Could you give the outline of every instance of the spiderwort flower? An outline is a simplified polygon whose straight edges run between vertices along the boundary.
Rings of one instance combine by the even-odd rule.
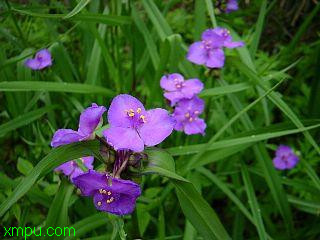
[[[230,48],[242,47],[245,44],[242,42],[233,42],[230,33],[226,28],[217,27],[213,29],[209,29],[205,30],[202,34],[202,41],[195,42],[190,46],[188,51],[187,58],[190,62],[200,65],[204,65],[210,68],[222,68],[225,60],[225,56],[223,51],[223,47]]]
[[[173,114],[173,118],[177,121],[176,122],[174,129],[178,131],[183,131],[188,135],[197,134],[201,133],[200,134],[204,135],[205,127],[206,129],[206,124],[203,119],[199,118],[198,116],[203,112],[204,108],[204,101],[196,96],[194,98],[190,99],[184,99],[178,102],[178,104],[175,109]]]
[[[228,0],[225,11],[226,13],[230,13],[234,11],[237,11],[239,7],[238,6],[238,0]]]
[[[82,195],[87,196],[92,196],[94,204],[97,209],[101,211],[105,211],[113,214],[120,215],[124,215],[132,213],[134,211],[136,200],[141,194],[141,190],[139,185],[129,180],[125,180],[111,177],[107,174],[100,173],[89,169],[89,172],[81,175],[73,179],[74,184],[81,190]]]
[[[97,104],[93,103],[91,107],[89,107],[82,112],[80,116],[78,132],[71,129],[60,129],[56,131],[51,142],[51,147],[57,147],[61,145],[69,144],[75,142],[77,142],[94,138],[94,132],[100,123],[102,124],[102,116],[106,109],[104,106],[98,106]]]
[[[36,53],[35,58],[31,58],[26,60],[25,62],[25,66],[32,69],[33,70],[40,70],[47,67],[52,65],[52,61],[51,54],[47,49],[42,49]]]
[[[111,127],[104,131],[103,134],[109,144],[112,145],[115,150],[125,150],[123,149],[131,150],[135,152],[140,152],[144,150],[144,145],[149,146],[153,146],[160,143],[171,134],[174,125],[174,121],[166,110],[159,108],[153,109],[146,111],[142,103],[138,99],[126,94],[121,94],[113,99],[108,112],[108,121]]]
[[[273,164],[275,168],[280,170],[291,169],[294,167],[295,167],[299,160],[299,158],[289,146],[284,145],[280,145],[276,151],[275,156],[273,159]]]
[[[194,79],[184,80],[184,78],[181,74],[175,73],[171,74],[165,75],[161,78],[160,82],[160,86],[167,92],[164,93],[164,97],[169,100],[170,100],[171,104],[171,106],[173,106],[180,100],[184,98],[190,99],[191,98],[196,94],[200,93],[202,91],[203,87],[203,83],[198,79]]]
[[[70,177],[71,181],[73,181],[73,177],[74,178],[84,173],[84,172],[75,160],[74,160],[64,163],[55,169],[56,172],[61,172],[65,175]],[[81,160],[84,166],[88,169],[93,169],[93,164],[94,158],[93,156],[89,156],[87,157],[82,157]]]

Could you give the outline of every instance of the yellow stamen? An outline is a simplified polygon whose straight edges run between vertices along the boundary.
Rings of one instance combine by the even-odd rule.
[[[110,196],[111,195],[111,191],[108,191],[107,194],[108,195]]]
[[[98,201],[97,204],[99,206],[103,205],[102,204],[102,202]]]
[[[140,115],[140,119],[142,119],[143,123],[146,123],[146,120],[144,115]]]
[[[193,118],[191,116],[189,119],[189,122],[192,122],[193,120]]]
[[[141,113],[142,109],[140,108],[138,108],[136,112],[139,113]]]
[[[187,112],[185,115],[186,118],[189,118],[190,116],[189,112],[188,114]]]

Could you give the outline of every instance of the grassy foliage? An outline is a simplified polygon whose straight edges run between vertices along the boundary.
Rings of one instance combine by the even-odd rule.
[[[320,111],[317,103],[319,99],[319,65],[320,61],[319,20],[320,4],[315,1],[270,1],[264,0],[240,1],[240,10],[229,14],[217,12],[214,0],[181,1],[177,0],[107,1],[98,0],[42,1],[7,1],[0,1],[0,136],[1,151],[0,164],[0,235],[4,227],[40,227],[71,226],[76,229],[76,237],[66,237],[65,239],[226,239],[318,239],[320,235],[318,220],[320,211],[319,144]],[[76,129],[80,112],[93,102],[108,107],[112,98],[119,93],[127,93],[137,97],[149,108],[160,107],[170,109],[163,97],[159,82],[162,74],[178,72],[189,78],[200,78],[206,89],[199,95],[206,101],[204,117],[207,124],[205,136],[197,135],[189,136],[176,131],[158,147],[146,150],[151,164],[140,173],[138,179],[143,189],[142,196],[138,200],[136,210],[132,215],[120,217],[98,212],[90,199],[82,198],[66,178],[51,171],[63,162],[89,154],[96,155],[95,167],[100,168],[98,140],[77,143],[52,150],[49,145],[54,131],[64,127]],[[245,47],[226,51],[226,65],[220,70],[211,70],[186,61],[187,46],[200,39],[201,31],[217,26],[227,27],[235,39],[245,41]],[[278,144],[286,144],[296,149],[300,158],[299,165],[290,171],[277,171],[271,163]],[[24,66],[24,61],[42,48],[49,48],[54,60],[52,67],[39,71],[32,71]]]

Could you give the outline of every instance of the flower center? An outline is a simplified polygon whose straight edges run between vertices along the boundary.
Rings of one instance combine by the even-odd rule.
[[[107,198],[106,203],[109,204],[115,200],[116,199],[112,196],[112,192],[110,191],[108,191],[104,189],[99,189],[99,193],[105,195],[107,195]],[[98,206],[101,206],[102,204],[101,200],[100,202],[99,200],[97,203]]]
[[[200,113],[200,112],[196,110],[197,111],[191,112],[189,112],[185,113],[185,118],[190,122],[194,121],[198,116]]]
[[[141,114],[142,113],[142,109],[141,108],[137,108],[136,111],[133,109],[125,110],[125,114],[126,113],[128,117],[132,118],[133,120],[137,122],[136,126],[137,124],[138,126],[140,122],[145,123],[147,122],[146,117],[145,115]]]

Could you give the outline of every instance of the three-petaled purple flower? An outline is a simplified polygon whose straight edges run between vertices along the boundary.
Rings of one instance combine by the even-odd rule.
[[[51,147],[57,147],[61,145],[69,144],[75,142],[77,142],[94,138],[94,131],[102,121],[102,116],[106,109],[104,106],[99,106],[93,102],[92,106],[86,109],[81,113],[79,123],[79,127],[77,131],[70,129],[60,129],[56,131],[51,142]]]
[[[175,122],[166,110],[159,108],[153,109],[146,111],[142,103],[138,99],[126,94],[121,94],[113,99],[108,112],[108,120],[110,127],[106,130],[103,133],[108,143],[116,150],[121,150],[125,149],[134,151],[135,152],[140,152],[144,150],[144,145],[149,146],[153,146],[160,143],[171,134]]]
[[[61,172],[65,175],[70,177],[71,181],[73,181],[73,177],[74,178],[84,173],[83,169],[80,167],[76,160],[72,160],[62,164],[58,167],[54,169],[56,170],[54,171]],[[83,157],[78,160],[81,161],[84,167],[86,167],[86,169],[93,169],[93,165],[94,157],[90,156],[86,157]]]
[[[40,70],[47,67],[52,65],[52,61],[51,54],[47,49],[42,49],[36,53],[35,58],[31,58],[26,60],[25,62],[25,66],[34,70]]]
[[[173,106],[180,100],[184,98],[191,99],[194,95],[199,93],[202,91],[203,87],[203,83],[198,79],[194,79],[184,80],[184,78],[181,74],[175,73],[171,74],[165,75],[161,78],[160,82],[160,86],[167,92],[164,93],[164,97],[169,100],[170,100],[171,104],[171,106]]]
[[[225,12],[228,13],[235,11],[237,11],[239,7],[238,6],[238,0],[228,0],[226,7]]]
[[[74,184],[79,188],[84,196],[92,196],[96,208],[101,211],[105,211],[113,214],[120,215],[124,215],[132,213],[134,211],[136,200],[141,194],[141,189],[139,185],[129,180],[124,180],[112,177],[106,174],[96,172],[90,169],[89,172],[81,175],[73,179]]]
[[[202,41],[195,42],[190,46],[188,51],[187,58],[190,62],[201,65],[205,65],[209,68],[222,68],[224,64],[225,58],[223,47],[229,48],[233,48],[240,47],[244,46],[244,43],[240,41],[236,42],[233,42],[230,33],[226,28],[217,27],[213,29],[208,29],[202,33]]]
[[[299,158],[289,146],[284,145],[280,145],[276,151],[275,156],[273,159],[273,164],[275,167],[276,168],[280,170],[291,169],[296,166],[296,165],[299,161]]]
[[[204,108],[204,101],[196,96],[194,98],[190,99],[184,99],[180,101],[179,102],[174,111],[173,116],[176,121],[175,127],[175,130],[180,131],[184,131],[187,135],[198,134],[200,134],[199,133],[203,135],[206,128],[206,124],[204,120],[198,117],[203,112]]]

